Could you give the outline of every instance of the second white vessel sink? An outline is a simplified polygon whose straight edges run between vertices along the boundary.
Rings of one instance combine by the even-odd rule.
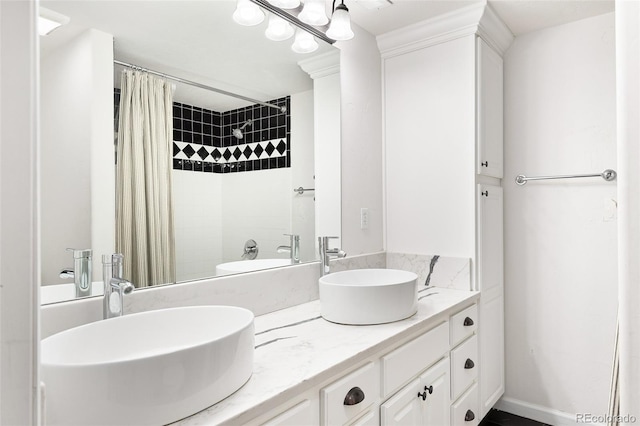
[[[253,372],[254,339],[253,312],[242,308],[227,306],[200,306],[159,310],[128,315],[92,323],[65,331],[44,339],[41,344],[42,375],[45,385],[46,425],[159,425],[174,422],[204,409],[227,397],[245,384]]]
[[[408,271],[389,269],[357,269],[328,274],[319,279],[319,288],[321,308],[321,314],[326,320],[342,324],[359,325],[381,324],[405,319],[415,314],[417,310],[417,274]]]

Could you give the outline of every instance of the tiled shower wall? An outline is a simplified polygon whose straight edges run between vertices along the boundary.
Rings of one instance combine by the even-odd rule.
[[[219,112],[191,105],[173,102],[173,169],[215,173],[228,173],[291,167],[291,113],[290,96],[268,101],[269,103],[286,108],[286,112],[258,104],[224,112]],[[114,92],[114,131],[118,129],[120,90],[116,88]],[[248,120],[252,122],[241,131],[243,136],[240,140],[233,135],[233,130],[242,127]]]
[[[186,104],[174,103],[173,110],[173,168],[177,170],[185,170],[215,173],[230,173],[291,167],[290,154],[290,96],[268,102],[286,108],[286,112],[260,105],[253,105],[221,113]],[[241,139],[233,136],[234,129],[239,129],[244,125]]]

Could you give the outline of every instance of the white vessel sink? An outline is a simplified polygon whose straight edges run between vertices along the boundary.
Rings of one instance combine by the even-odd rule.
[[[397,321],[407,318],[415,314],[417,310],[417,275],[411,272],[391,269],[359,269],[328,274],[319,279],[319,288],[321,308],[321,314],[326,320],[342,324],[359,325],[379,324]]]
[[[246,260],[223,263],[216,266],[216,276],[218,276],[248,272],[284,266],[291,265],[292,263],[290,259],[255,259],[253,260]]]
[[[225,306],[199,306],[152,311],[99,321],[68,330],[44,339],[41,344],[42,377],[45,383],[46,425],[161,425],[176,421],[202,410],[222,400],[243,386],[251,376],[253,367],[254,341],[253,312],[242,308]]]
[[[40,304],[46,304],[76,299],[76,289],[74,283],[63,283],[65,284],[44,285],[40,287]],[[103,295],[103,281],[99,282],[93,282],[92,287],[91,296]]]

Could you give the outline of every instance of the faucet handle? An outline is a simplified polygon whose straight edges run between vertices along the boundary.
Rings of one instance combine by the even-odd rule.
[[[74,259],[91,258],[92,256],[92,249],[82,249],[66,248],[66,251],[70,251],[74,253],[73,254]]]

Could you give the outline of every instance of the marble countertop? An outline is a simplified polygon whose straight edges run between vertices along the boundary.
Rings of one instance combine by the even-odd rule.
[[[256,317],[255,322],[255,354],[253,375],[243,387],[226,399],[194,415],[173,424],[183,426],[230,424],[241,424],[279,406],[303,392],[344,371],[352,365],[417,332],[431,322],[442,319],[468,305],[480,296],[477,292],[432,287],[419,292],[418,312],[408,319],[388,324],[365,326],[351,326],[335,324],[324,320],[320,315],[320,304],[318,300]]]

